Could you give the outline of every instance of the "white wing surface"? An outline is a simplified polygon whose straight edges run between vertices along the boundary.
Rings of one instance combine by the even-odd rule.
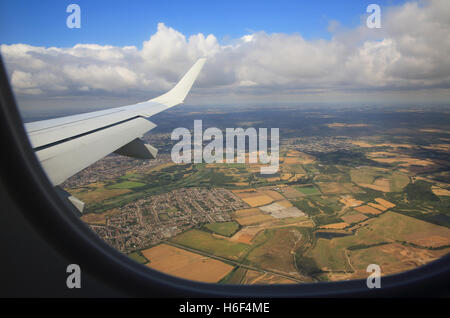
[[[113,152],[139,158],[155,158],[157,150],[151,146],[143,143],[140,138],[147,132],[157,126],[146,119],[158,113],[183,102],[206,61],[203,57],[197,61],[172,90],[156,98],[136,104],[99,111],[24,124],[25,128],[36,154],[51,182],[55,185],[59,185],[68,178],[102,158]]]

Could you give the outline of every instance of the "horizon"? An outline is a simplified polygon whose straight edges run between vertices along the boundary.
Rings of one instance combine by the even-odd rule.
[[[369,29],[366,25],[368,1],[345,3],[321,2],[322,5],[289,1],[257,3],[253,1],[244,2],[208,3],[204,1],[159,3],[151,4],[137,1],[132,4],[77,1],[81,8],[81,29],[69,29],[66,24],[68,2],[46,2],[47,6],[27,1],[1,3],[3,30],[0,34],[0,50],[9,75],[20,111],[25,118],[41,113],[68,114],[74,112],[83,112],[136,103],[158,95],[170,89],[198,57],[209,57],[204,69],[186,102],[187,105],[212,107],[237,105],[266,107],[270,105],[373,105],[381,107],[392,105],[448,105],[450,100],[450,57],[446,54],[450,47],[449,29],[450,7],[444,0],[418,1],[385,1],[375,2],[381,6],[381,29]]]

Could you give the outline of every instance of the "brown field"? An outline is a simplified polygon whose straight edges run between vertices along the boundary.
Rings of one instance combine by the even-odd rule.
[[[415,147],[414,145],[406,144],[385,143],[370,144],[370,143],[363,141],[352,141],[352,143],[358,146],[363,148],[382,147],[402,148],[411,148]]]
[[[325,183],[317,183],[317,184],[320,188],[321,191],[325,194],[337,194],[353,192],[358,192],[360,188],[358,188],[351,183],[328,182],[327,182]]]
[[[283,173],[282,175],[281,173],[280,179],[284,181],[287,180],[289,180],[293,175],[289,173]]]
[[[236,186],[249,186],[249,183],[247,182],[238,182],[234,183]]]
[[[450,191],[446,189],[441,188],[436,186],[432,186],[432,191],[435,195],[442,196],[450,196]]]
[[[284,200],[285,198],[279,193],[273,190],[267,190],[262,192],[264,193],[264,194],[269,196],[270,197],[274,200],[276,201],[280,200]]]
[[[300,155],[301,153],[300,157],[301,155],[301,160],[302,164],[308,164],[312,163],[316,161],[316,158],[314,156],[301,152]]]
[[[121,211],[117,209],[112,209],[106,211],[102,213],[92,213],[84,214],[81,218],[83,221],[89,224],[100,224],[105,225],[106,223],[106,217],[110,215],[113,215],[121,213]]]
[[[280,188],[280,193],[281,191],[282,195],[288,199],[294,199],[305,196],[304,194],[294,188],[289,186],[284,185],[282,186],[276,186]]]
[[[359,185],[363,187],[369,188],[375,190],[383,192],[390,192],[390,184],[386,184],[388,185],[386,186],[385,182],[384,185],[369,184],[365,184],[361,183]]]
[[[260,195],[260,194],[256,189],[250,188],[251,189],[233,190],[231,191],[238,196],[240,198],[255,196]]]
[[[390,180],[386,178],[379,178],[381,177],[374,179],[373,185],[377,186],[384,190],[381,191],[385,192],[390,192]]]
[[[428,263],[443,256],[448,253],[450,249],[438,250],[429,250],[417,248],[396,243],[388,244],[349,252],[351,262],[357,272],[352,277],[353,279],[360,278],[367,278],[366,268],[370,263],[375,263],[380,265],[383,276],[406,271]]]
[[[256,215],[261,213],[259,209],[255,208],[248,208],[250,209],[245,209],[237,210],[233,213],[233,217],[246,217]]]
[[[427,247],[438,247],[450,245],[450,237],[446,236],[448,237],[437,235],[432,235],[427,237],[414,240],[411,240],[411,243],[422,246]]]
[[[281,200],[283,201],[278,201],[277,203],[282,206],[286,208],[289,208],[293,206],[293,205],[290,201],[286,200]]]
[[[374,203],[368,203],[368,205],[372,207],[381,211],[386,211],[388,208],[382,205]]]
[[[358,213],[354,213],[356,214],[347,214],[343,216],[341,216],[341,220],[342,219],[347,223],[351,224],[352,223],[357,223],[366,220],[368,217],[366,215]]]
[[[285,157],[284,159],[284,163],[287,164],[300,164],[303,162],[299,159],[301,158],[295,157]]]
[[[396,206],[396,205],[388,201],[381,198],[376,198],[375,201],[380,204],[388,208],[392,208]]]
[[[347,196],[343,196],[339,201],[345,205],[346,206],[353,207],[358,206],[364,204],[364,201],[354,199],[352,196],[346,195]]]
[[[232,241],[239,242],[247,244],[251,244],[253,239],[258,232],[265,228],[264,226],[247,226],[249,227],[245,227],[233,235],[230,239]]]
[[[321,191],[325,194],[335,194],[344,192],[348,192],[347,191],[340,183],[335,182],[332,182],[328,183],[317,183],[317,184],[320,188]]]
[[[238,210],[237,211],[233,213],[233,217],[239,224],[243,226],[250,225],[258,224],[266,222],[275,220],[272,216],[265,214],[263,214],[260,210],[256,208],[255,208],[250,209]]]
[[[377,215],[381,213],[381,211],[374,208],[370,206],[366,205],[362,206],[356,207],[354,209],[359,212],[366,214],[370,214]]]
[[[292,150],[289,150],[286,154],[287,157],[298,157],[302,155],[302,153],[300,151],[291,149]]]
[[[250,225],[258,224],[266,222],[273,221],[274,219],[272,216],[264,214],[260,214],[256,215],[244,217],[241,217],[235,218],[236,221],[243,226]]]
[[[349,224],[345,222],[340,222],[338,223],[330,224],[322,226],[319,228],[328,229],[343,229],[349,226]]]
[[[422,146],[422,148],[433,150],[443,151],[445,152],[449,152],[450,150],[450,144],[433,144],[429,146]]]
[[[270,197],[266,195],[257,195],[259,196],[254,196],[242,198],[243,202],[244,201],[252,207],[256,207],[269,204],[273,202],[274,200]]]
[[[370,158],[373,160],[382,163],[400,163],[399,166],[405,166],[405,167],[413,165],[418,166],[425,166],[434,165],[434,162],[430,160],[426,159],[418,159],[410,157],[400,156],[395,156],[397,157],[387,158]]]
[[[351,143],[360,147],[364,148],[368,148],[375,147],[375,145],[368,143],[364,141],[351,141]]]
[[[234,268],[230,265],[217,260],[194,253],[166,244],[161,244],[159,245],[142,251],[143,256],[149,260],[146,266],[164,273],[186,279],[197,281],[213,283],[220,281],[224,277]]]

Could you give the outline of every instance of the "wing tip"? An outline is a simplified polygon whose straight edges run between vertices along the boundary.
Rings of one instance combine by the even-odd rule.
[[[201,71],[207,59],[206,57],[202,57],[197,60],[185,74],[181,79],[171,90],[164,94],[151,100],[151,101],[160,103],[164,104],[168,107],[174,106],[183,102],[190,91],[193,85]]]

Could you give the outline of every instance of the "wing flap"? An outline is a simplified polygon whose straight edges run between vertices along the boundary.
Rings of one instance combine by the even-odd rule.
[[[68,178],[119,148],[129,143],[136,138],[141,136],[156,126],[156,125],[143,118],[139,117],[132,120],[71,140],[37,151],[36,154],[51,182],[55,185],[59,185]]]
[[[134,141],[156,126],[146,118],[158,113],[183,102],[204,64],[206,59],[199,59],[175,86],[172,90],[161,96],[141,103],[99,111],[30,123],[24,125],[36,154],[51,182],[55,185],[59,185],[71,176],[111,153],[117,151],[137,157],[149,158],[156,155],[156,148]]]

